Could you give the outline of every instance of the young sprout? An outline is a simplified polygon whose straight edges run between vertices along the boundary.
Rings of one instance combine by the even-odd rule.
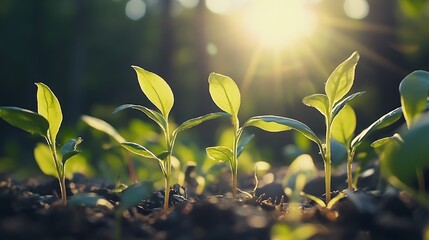
[[[250,140],[250,138],[241,139],[244,128],[251,126],[256,127],[269,132],[280,132],[293,129],[298,131],[305,135],[308,138],[321,146],[320,141],[310,128],[306,125],[296,120],[288,118],[270,115],[250,117],[241,127],[238,116],[241,100],[240,92],[234,81],[230,77],[215,73],[209,75],[209,92],[215,104],[221,109],[230,115],[234,134],[232,141],[232,148],[221,146],[210,147],[206,149],[207,155],[214,160],[219,161],[225,161],[229,163],[232,175],[232,190],[233,198],[236,198],[237,189],[238,159],[245,146]]]
[[[40,147],[36,147],[35,154],[37,162],[40,168],[45,174],[54,176],[58,178],[61,192],[61,197],[63,205],[67,205],[66,186],[65,182],[66,174],[66,164],[69,159],[78,153],[77,146],[82,142],[82,138],[72,139],[65,143],[61,149],[61,154],[58,153],[56,138],[60,128],[63,117],[60,104],[57,98],[48,86],[42,83],[36,83],[38,88],[37,93],[37,99],[38,113],[25,109],[14,107],[0,107],[0,117],[10,124],[33,134],[36,134],[44,137],[48,145],[53,162],[53,164],[43,159],[38,158],[44,154],[40,154]]]
[[[333,123],[338,114],[346,105],[350,101],[357,96],[363,94],[359,92],[346,97],[345,96],[350,90],[354,81],[355,69],[360,55],[355,51],[351,56],[337,67],[328,78],[325,87],[325,94],[315,94],[308,96],[303,99],[303,103],[309,106],[316,108],[325,118],[325,124],[326,128],[325,137],[325,143],[321,149],[321,154],[324,161],[325,173],[325,185],[326,201],[329,202],[331,198],[331,147]]]
[[[175,141],[179,132],[189,129],[209,120],[221,117],[228,116],[224,113],[212,113],[185,121],[173,131],[169,122],[169,115],[174,103],[174,98],[172,90],[166,82],[159,76],[154,73],[145,70],[134,65],[133,68],[136,72],[139,84],[142,91],[150,101],[154,104],[158,111],[153,110],[143,106],[131,104],[122,105],[115,109],[113,113],[116,113],[125,109],[135,109],[142,112],[156,123],[161,129],[165,139],[165,144],[166,148],[164,152],[156,154],[152,152],[140,144],[132,142],[121,142],[122,146],[129,151],[142,157],[157,160],[160,166],[165,181],[165,187],[164,210],[168,210],[172,170],[172,155]]]

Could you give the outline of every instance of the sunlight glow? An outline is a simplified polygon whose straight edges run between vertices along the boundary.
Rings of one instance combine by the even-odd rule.
[[[272,48],[276,48],[293,45],[297,41],[312,34],[315,30],[317,26],[317,22],[318,18],[315,12],[309,8],[307,1],[303,0],[253,0],[245,17],[245,23],[251,34],[259,40],[262,46]]]
[[[369,13],[369,5],[367,1],[368,0],[345,0],[344,3],[344,10],[347,16],[351,18],[358,19],[362,19],[366,17]]]

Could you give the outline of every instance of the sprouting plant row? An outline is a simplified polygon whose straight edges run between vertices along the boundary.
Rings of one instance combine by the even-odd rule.
[[[403,80],[400,87],[402,107],[396,109],[383,116],[360,133],[355,136],[356,116],[349,103],[364,92],[359,92],[347,95],[353,86],[356,66],[360,55],[355,51],[351,56],[338,66],[329,77],[325,85],[325,94],[312,94],[304,98],[303,103],[316,109],[325,117],[326,132],[322,141],[307,125],[297,120],[280,116],[270,115],[255,116],[250,118],[241,125],[238,117],[241,101],[240,91],[235,82],[229,77],[215,73],[209,74],[209,92],[214,102],[223,112],[211,113],[185,121],[175,129],[171,129],[169,121],[169,114],[174,104],[174,96],[170,87],[160,76],[136,66],[132,66],[137,75],[138,82],[142,91],[157,109],[155,110],[144,106],[133,104],[125,104],[116,108],[112,113],[117,113],[127,109],[134,109],[142,112],[157,124],[163,132],[165,151],[156,154],[142,145],[125,140],[113,127],[103,120],[88,116],[81,118],[89,125],[110,135],[127,150],[142,157],[157,160],[164,177],[165,186],[164,209],[169,207],[169,191],[171,183],[172,167],[172,159],[175,142],[179,133],[196,126],[206,121],[222,117],[230,118],[234,134],[231,140],[232,148],[221,146],[208,147],[206,151],[208,156],[214,160],[228,162],[231,168],[233,197],[235,198],[237,190],[238,159],[246,144],[250,141],[251,137],[243,137],[243,131],[248,127],[255,127],[270,132],[279,132],[291,130],[296,130],[318,145],[325,169],[325,183],[326,203],[331,200],[331,173],[332,143],[334,139],[344,145],[347,150],[347,179],[349,188],[355,188],[357,184],[357,175],[353,181],[352,170],[352,162],[358,147],[371,133],[394,123],[404,114],[409,129],[413,125],[419,126],[418,121],[427,104],[427,95],[429,88],[429,73],[424,71],[417,71],[412,73]],[[38,108],[38,113],[15,107],[0,107],[0,117],[12,125],[45,138],[52,156],[53,164],[49,164],[36,153],[42,148],[36,148],[35,153],[36,159],[43,172],[57,177],[61,188],[62,201],[65,205],[67,200],[65,189],[66,161],[79,152],[77,147],[83,139],[79,138],[70,140],[62,148],[60,155],[57,150],[56,136],[62,121],[62,114],[59,102],[51,90],[45,85],[37,82],[38,90],[37,94]],[[374,147],[399,145],[397,136],[379,140],[374,143]],[[389,166],[391,156],[400,148],[386,147],[387,153],[382,164]],[[423,172],[420,168],[418,179],[422,185]],[[404,183],[403,179],[396,177],[394,181]],[[401,175],[392,170],[388,171]]]

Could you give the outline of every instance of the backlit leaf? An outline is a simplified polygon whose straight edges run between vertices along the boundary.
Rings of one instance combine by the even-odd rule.
[[[350,105],[345,105],[335,118],[332,124],[332,137],[336,140],[345,145],[348,146],[350,141],[353,136],[356,126],[356,116],[355,112],[352,107],[348,106]]]
[[[138,110],[144,113],[151,119],[161,127],[161,129],[165,130],[166,128],[166,119],[159,113],[146,107],[138,105],[130,104],[125,104],[118,107],[114,110],[112,114],[115,114],[121,111],[129,108],[133,109]]]
[[[132,66],[137,73],[138,81],[143,92],[147,97],[161,112],[165,119],[168,119],[168,116],[173,106],[174,102],[174,96],[172,91],[166,81],[156,74],[145,70],[137,66]]]
[[[359,54],[355,51],[351,56],[337,67],[332,73],[329,77],[326,83],[325,87],[325,91],[329,101],[331,107],[343,97],[348,93],[352,86],[354,81],[355,71],[356,66],[359,59]]]
[[[103,120],[93,117],[84,115],[84,116],[81,117],[82,120],[91,127],[98,130],[103,132],[114,138],[118,143],[121,143],[127,141],[116,131],[117,130],[110,125],[110,124]]]
[[[322,94],[315,94],[308,96],[304,97],[303,102],[305,105],[316,108],[322,115],[327,116],[329,105],[328,99],[326,95]]]
[[[221,146],[216,146],[214,147],[210,147],[206,148],[206,152],[209,157],[214,160],[222,162],[227,161],[230,163],[232,163],[233,155],[233,153],[231,149],[227,147]]]
[[[158,157],[146,148],[136,143],[130,142],[124,142],[120,144],[129,151],[137,155],[141,156],[145,158],[154,159],[160,160]]]
[[[188,120],[184,122],[174,131],[173,135],[176,135],[178,132],[186,130],[194,127],[206,121],[214,119],[221,117],[226,117],[231,115],[223,112],[218,112],[216,113],[212,113],[208,114],[195,118]]]
[[[114,207],[109,201],[105,199],[100,196],[93,193],[88,193],[90,194],[82,194],[70,197],[68,201],[68,204],[77,205],[75,206],[92,207],[97,207],[101,206],[105,207],[111,211]]]
[[[38,143],[35,148],[34,151],[34,156],[39,167],[44,174],[58,178],[58,174],[54,164],[52,155],[49,148],[46,144],[40,143]]]
[[[403,110],[405,119],[407,123],[408,128],[411,128],[412,124],[418,120],[421,114],[426,108],[427,101],[429,89],[429,72],[418,70],[420,71],[415,71],[408,75],[402,80],[400,84],[399,89],[401,96],[401,103]]]
[[[241,96],[238,87],[234,81],[229,77],[219,74],[215,73],[211,73],[209,77],[209,91],[212,98],[216,105],[221,109],[226,112],[230,114],[235,118],[237,118],[240,106],[241,100]]]
[[[386,114],[373,123],[354,138],[351,143],[351,148],[356,147],[367,137],[372,133],[378,130],[391,125],[400,119],[402,115],[402,109],[403,108],[399,107]]]
[[[250,118],[243,126],[243,128],[249,126],[254,126],[270,132],[278,132],[293,129],[301,133],[309,139],[314,142],[320,147],[322,146],[321,141],[309,127],[303,123],[294,119],[277,116],[269,115],[265,115],[263,116],[258,116]]]
[[[60,104],[57,98],[54,94],[49,87],[42,83],[36,83],[38,88],[37,93],[37,97],[38,113],[47,119],[49,123],[49,137],[52,143],[55,144],[56,138],[60,128],[63,117]]]
[[[49,128],[49,124],[47,120],[42,116],[35,112],[20,108],[14,107],[0,107],[0,118],[1,118],[10,124],[21,129],[33,134],[37,134],[41,136],[46,137],[47,136],[47,132]]]

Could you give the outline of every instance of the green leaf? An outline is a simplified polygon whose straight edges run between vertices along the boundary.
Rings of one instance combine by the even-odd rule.
[[[403,141],[399,134],[394,134],[393,136],[382,138],[377,140],[372,143],[371,142],[371,147],[375,148],[376,150],[377,148],[379,149],[383,148],[391,144],[397,144],[398,146],[403,143]]]
[[[355,112],[352,107],[348,106],[350,105],[345,105],[335,118],[332,124],[332,136],[333,138],[346,146],[349,146],[349,144],[354,133],[356,128],[356,116]]]
[[[239,144],[237,148],[237,157],[239,157],[246,146],[254,137],[256,135],[252,134],[251,135],[247,135],[243,137],[243,136],[240,137],[240,141]]]
[[[351,147],[354,148],[358,146],[364,139],[377,130],[384,128],[391,125],[400,119],[402,115],[402,109],[403,108],[399,107],[384,115],[365,129],[353,139],[351,143]]]
[[[345,98],[337,104],[335,106],[332,111],[332,117],[335,118],[336,116],[346,105],[357,97],[360,96],[366,92],[358,92],[353,94],[352,94]]]
[[[315,94],[308,96],[304,97],[303,102],[305,105],[316,108],[320,113],[326,117],[328,112],[329,112],[328,107],[329,109],[329,104],[327,96],[323,94]]]
[[[35,148],[34,151],[34,156],[39,167],[44,174],[58,178],[58,174],[54,164],[51,152],[49,148],[46,144],[40,143],[38,143]]]
[[[213,147],[210,147],[206,148],[206,152],[209,157],[214,160],[222,162],[227,161],[231,164],[232,164],[233,154],[232,150],[230,148],[222,146],[217,146]]]
[[[132,109],[138,110],[144,113],[151,119],[160,126],[163,131],[165,131],[167,123],[166,122],[166,118],[165,118],[159,113],[146,107],[138,105],[130,104],[125,104],[116,108],[112,113],[113,114],[115,114],[125,109],[131,108]]]
[[[146,158],[159,160],[161,161],[158,157],[146,148],[136,143],[130,142],[124,142],[120,144],[129,151],[135,154],[143,157]]]
[[[165,152],[161,152],[161,153],[157,155],[157,158],[161,160],[165,160],[168,156],[170,153],[169,151],[163,151]]]
[[[356,66],[359,59],[359,54],[355,51],[351,56],[337,67],[332,73],[329,77],[326,83],[325,87],[325,91],[329,101],[331,107],[349,92],[353,84]]]
[[[68,204],[77,205],[75,206],[92,207],[96,207],[101,206],[105,207],[111,211],[114,207],[110,202],[98,195],[91,193],[88,194],[82,194],[70,197],[68,201]]]
[[[132,207],[136,206],[146,198],[152,193],[152,186],[148,183],[138,183],[130,186],[128,188],[121,192],[121,200],[120,205],[118,211],[124,211]]]
[[[49,123],[49,137],[51,144],[55,144],[56,138],[60,128],[63,117],[60,104],[57,98],[54,94],[49,87],[42,83],[36,83],[38,88],[37,93],[38,113],[47,119]]]
[[[421,114],[426,108],[427,101],[429,89],[429,72],[418,70],[420,71],[415,71],[408,75],[402,80],[400,84],[399,89],[401,96],[401,103],[403,110],[405,119],[407,123],[408,128],[410,128],[414,122],[415,122],[419,119]]]
[[[416,192],[423,189],[418,189],[419,178],[422,177],[424,182],[424,176],[420,176],[417,174],[424,172],[429,168],[429,162],[427,156],[429,156],[429,150],[428,146],[429,138],[429,115],[425,115],[420,121],[416,122],[412,128],[401,135],[403,143],[399,144],[402,141],[394,138],[384,150],[381,156],[380,166],[381,172],[386,179],[392,184],[400,189],[409,190],[403,187],[405,186]]]
[[[288,130],[293,129],[301,133],[309,139],[314,142],[320,147],[322,147],[322,144],[319,138],[315,134],[308,126],[301,122],[294,119],[277,116],[269,115],[262,116],[256,116],[251,118],[243,124],[243,128],[248,126],[252,126],[260,128],[266,131],[275,132],[279,132]]]
[[[215,103],[219,108],[233,116],[233,118],[237,118],[240,106],[241,100],[241,96],[238,87],[234,81],[229,77],[219,74],[215,73],[211,73],[209,77],[209,91],[212,98]]]
[[[135,71],[136,71],[138,79],[139,84],[143,92],[147,97],[161,112],[165,119],[168,119],[168,116],[173,106],[174,102],[174,96],[172,91],[166,81],[156,74],[145,70],[137,66],[132,66]]]
[[[85,115],[81,117],[82,120],[91,127],[107,134],[113,138],[119,143],[125,142],[126,140],[117,132],[115,128],[114,128],[108,123],[103,120],[93,117]]]
[[[78,139],[72,139],[66,142],[63,146],[61,150],[62,158],[62,163],[65,164],[68,159],[81,152],[77,149],[78,145],[84,140],[80,137],[76,138]]]
[[[47,137],[47,132],[49,128],[49,124],[47,120],[42,116],[35,112],[20,108],[14,107],[0,107],[0,117],[8,123],[16,127],[33,134],[37,134],[44,137]]]
[[[178,132],[186,130],[194,127],[206,121],[214,119],[221,117],[225,117],[230,116],[230,114],[222,112],[218,112],[216,113],[212,113],[208,114],[195,118],[188,120],[184,122],[177,128],[175,130],[173,134],[173,135],[177,135],[179,133]]]
[[[282,183],[284,187],[288,187],[294,190],[294,191],[301,192],[306,183],[311,180],[317,176],[318,171],[315,165],[311,156],[307,154],[303,154],[295,158],[288,168]],[[300,183],[297,183],[298,178],[299,179],[304,182]],[[300,189],[296,189],[297,185]],[[297,177],[301,175],[303,177]]]

